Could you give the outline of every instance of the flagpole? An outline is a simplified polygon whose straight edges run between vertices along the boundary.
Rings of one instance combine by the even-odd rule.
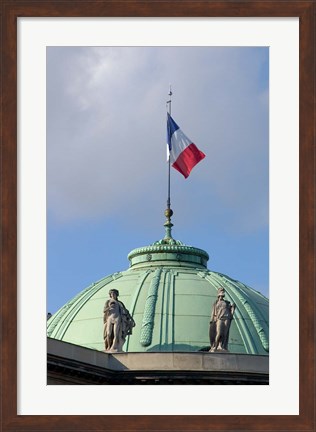
[[[171,208],[170,189],[170,174],[171,168],[170,170],[171,165],[170,160],[170,150],[169,148],[168,169],[168,191],[167,204],[167,208],[165,212],[166,220],[164,224],[166,231],[165,237],[164,239],[169,242],[172,238],[171,229],[173,225],[171,221],[171,217],[173,214],[173,212]],[[169,94],[168,92],[169,99],[167,102],[169,115],[171,116],[171,101],[172,103],[171,97],[172,95],[171,84],[169,88]]]
[[[171,202],[170,201],[170,165],[170,154],[169,152],[168,165],[168,195],[167,204],[167,208],[170,209]],[[167,102],[168,106],[168,110],[170,117],[171,115],[171,101],[172,103],[171,97],[172,95],[171,86],[170,84],[169,92],[168,94],[170,98]],[[169,151],[170,153],[170,150]]]

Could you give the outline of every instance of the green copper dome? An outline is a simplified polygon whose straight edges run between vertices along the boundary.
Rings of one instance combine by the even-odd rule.
[[[226,292],[225,299],[237,305],[229,334],[229,352],[268,355],[269,345],[269,301],[263,295],[242,283],[222,274],[207,269],[208,254],[203,250],[186,245],[173,239],[167,229],[168,235],[163,239],[145,247],[134,249],[128,256],[131,265],[127,270],[107,276],[89,286],[66,304],[49,319],[47,332],[49,337],[98,350],[104,350],[103,333],[103,307],[110,289],[117,289],[119,293],[119,300],[123,302],[136,323],[132,335],[128,336],[123,348],[126,352],[163,351],[180,351],[184,352],[201,350],[209,348],[209,324],[212,306],[217,298],[217,289],[222,286]]]

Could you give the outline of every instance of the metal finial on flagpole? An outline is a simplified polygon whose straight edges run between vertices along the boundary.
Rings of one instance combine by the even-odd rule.
[[[171,218],[173,214],[173,212],[171,208],[170,193],[170,155],[169,153],[168,164],[168,193],[167,204],[167,208],[165,211],[166,220],[164,224],[166,232],[165,235],[165,240],[169,240],[173,238],[172,237],[171,230],[173,225],[171,221]],[[169,115],[171,115],[171,97],[172,95],[171,85],[170,83],[168,97],[169,95],[170,99],[167,101],[168,111]]]
[[[171,116],[171,101],[172,103],[171,99],[172,93],[173,95],[171,88],[171,83],[169,86],[169,91],[168,96],[170,96],[170,99],[167,101],[168,111]]]

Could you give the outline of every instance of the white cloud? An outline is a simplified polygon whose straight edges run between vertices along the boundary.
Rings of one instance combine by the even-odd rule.
[[[162,215],[155,210],[163,211],[166,197],[166,175],[165,116],[168,85],[173,84],[173,114],[180,127],[208,156],[193,172],[186,181],[177,172],[172,174],[172,190],[178,216],[185,211],[188,217],[193,216],[197,193],[205,198],[198,206],[205,215],[213,214],[214,199],[217,207],[223,205],[223,212],[232,212],[231,223],[245,230],[257,229],[267,224],[268,170],[268,128],[267,49],[237,48],[75,48],[50,47],[48,51],[47,86],[48,206],[50,211],[60,223],[69,223],[76,219],[108,218],[121,212],[122,217],[142,218],[145,213],[154,212],[150,217],[155,225]]]

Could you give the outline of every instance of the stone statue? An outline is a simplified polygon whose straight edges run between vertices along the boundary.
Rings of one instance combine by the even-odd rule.
[[[213,304],[209,332],[211,349],[210,350],[211,352],[219,350],[224,351],[228,351],[229,330],[235,309],[235,304],[232,304],[228,301],[224,300],[225,292],[224,288],[219,288],[217,296],[218,297],[217,301]]]
[[[110,352],[121,352],[126,339],[126,336],[132,334],[132,330],[135,325],[135,323],[131,315],[122,302],[118,300],[119,291],[115,289],[110,289],[109,294],[110,298],[105,303],[103,312],[104,330],[103,334],[105,345],[105,351]]]

